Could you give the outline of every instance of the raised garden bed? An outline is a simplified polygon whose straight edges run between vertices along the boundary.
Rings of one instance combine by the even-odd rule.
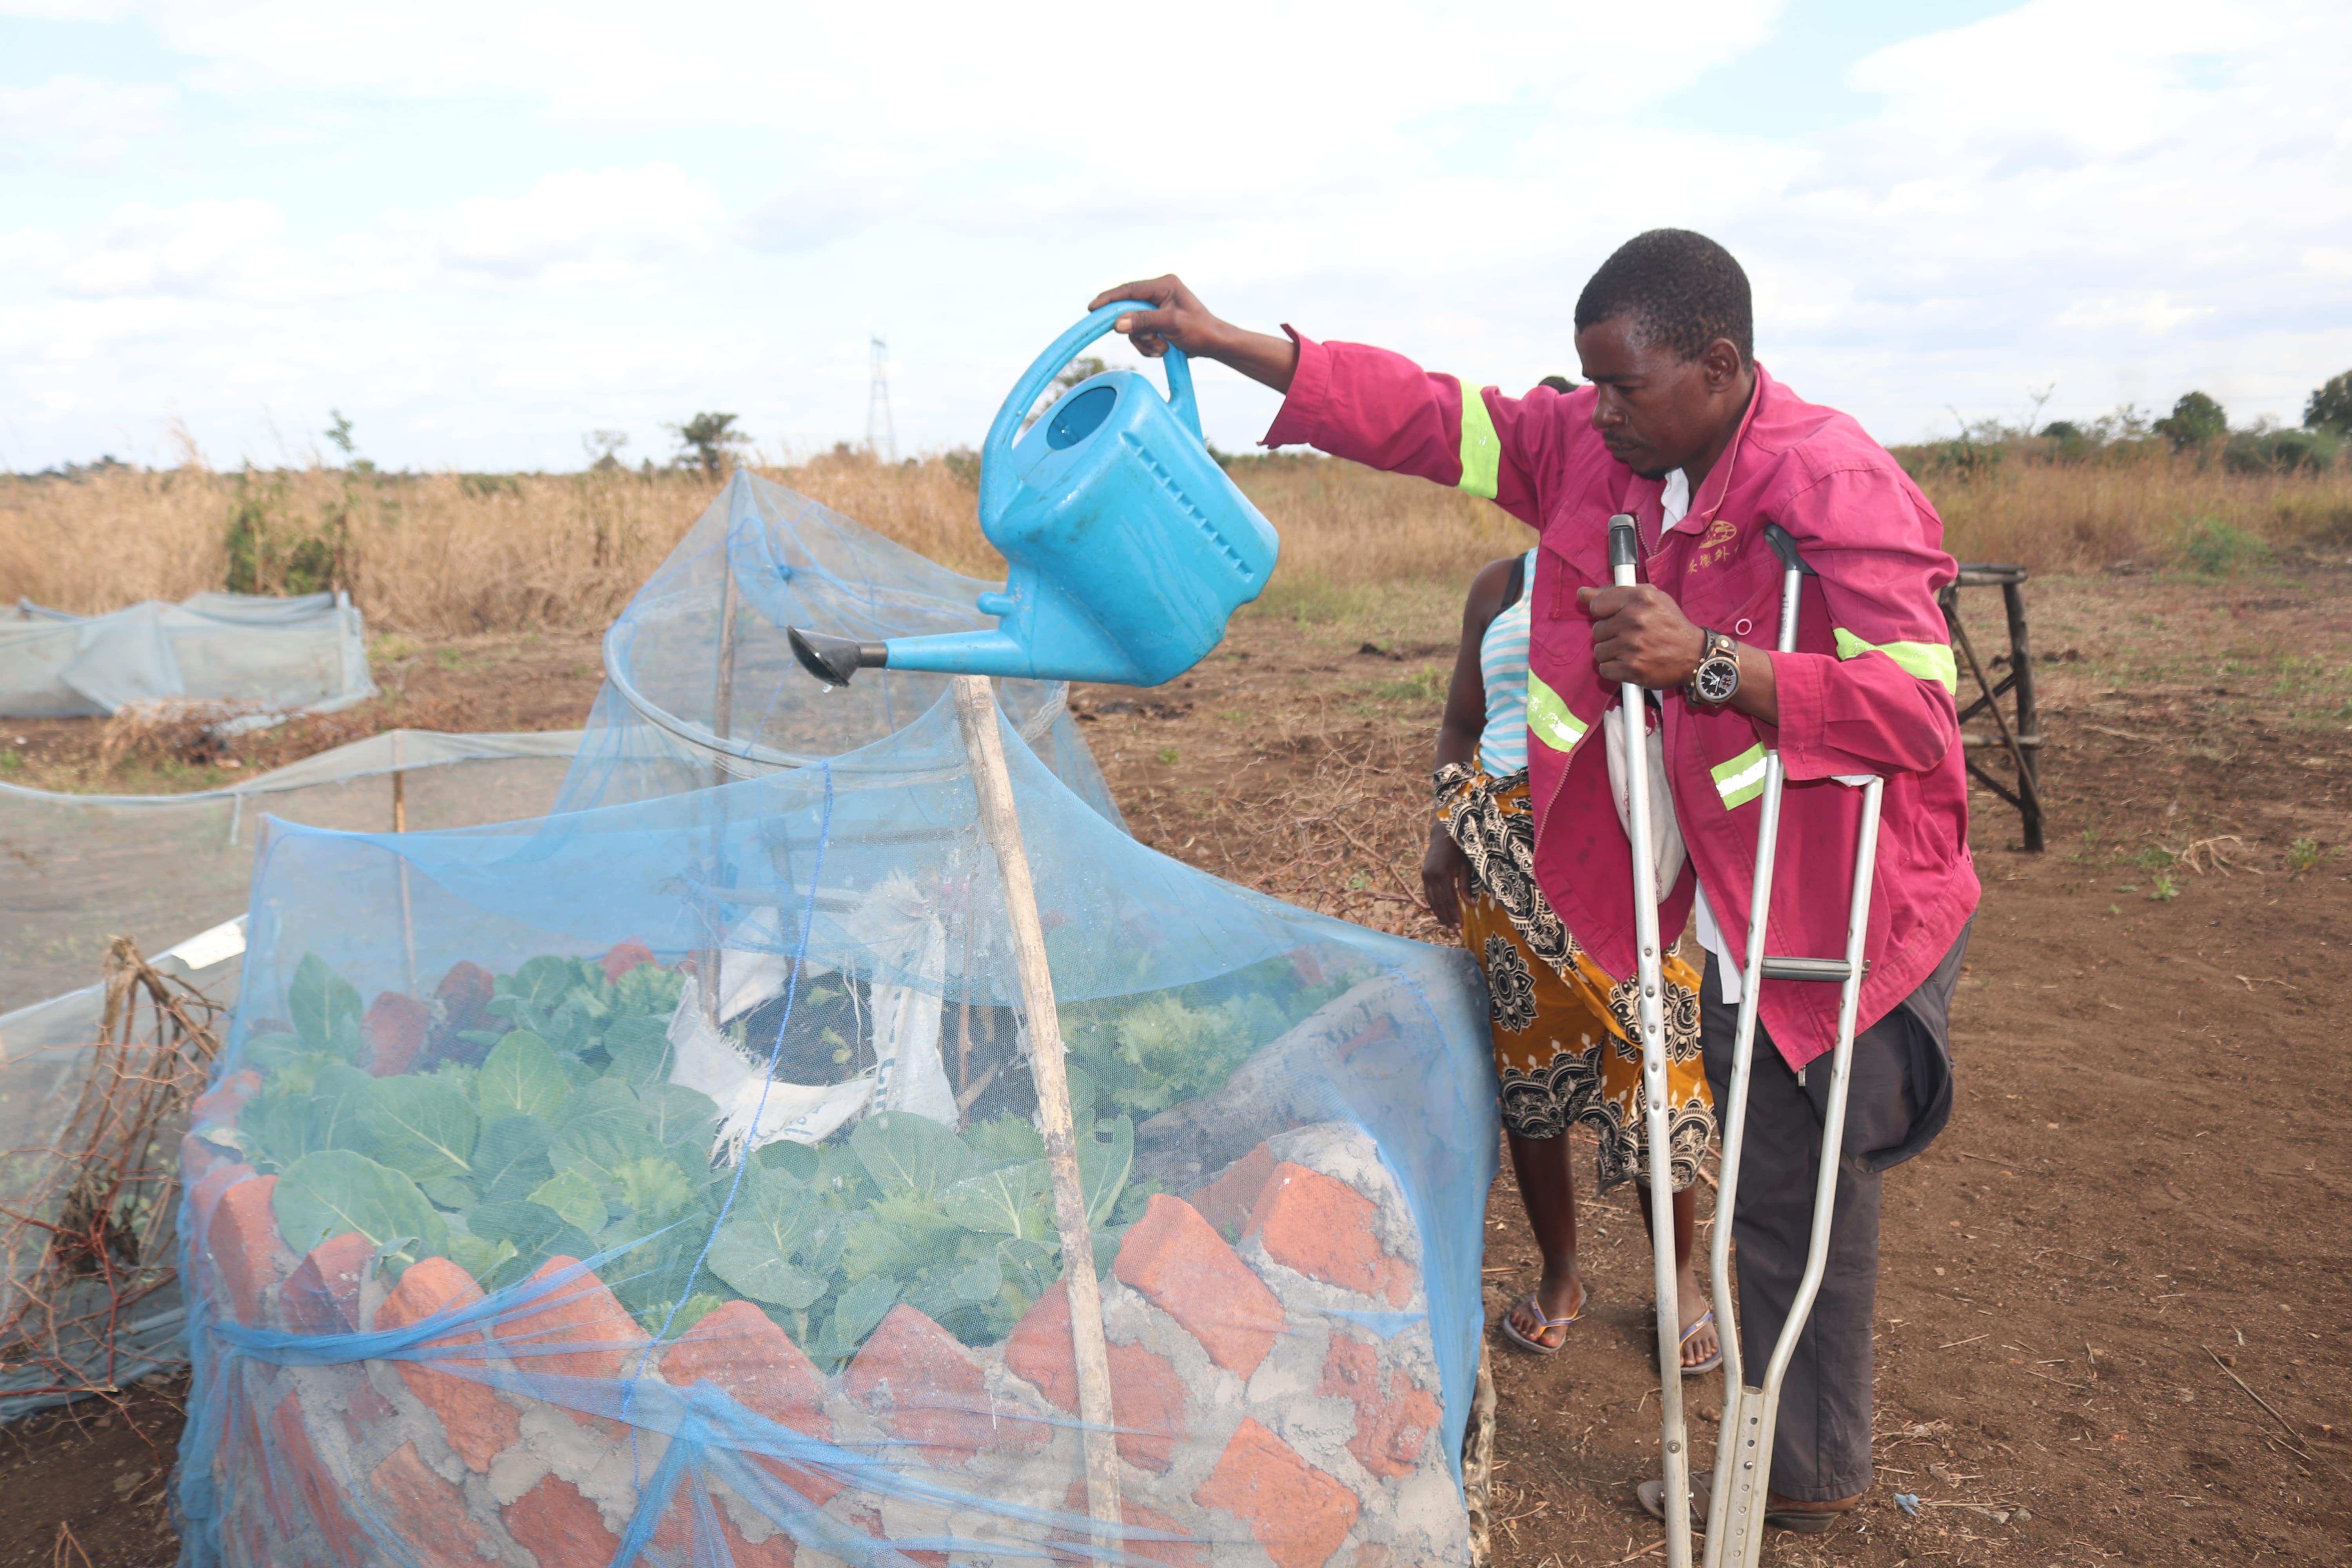
[[[195,1278],[219,1325],[203,1363],[224,1415],[209,1473],[231,1562],[604,1563],[634,1544],[678,1563],[722,1540],[737,1563],[905,1562],[1034,1562],[1041,1543],[1082,1538],[1086,1506],[1068,1314],[1035,1131],[1007,1110],[953,1131],[903,1112],[879,1112],[820,1146],[770,1142],[737,1165],[712,1152],[718,1108],[661,1073],[677,974],[625,950],[599,962],[541,959],[504,978],[460,964],[428,1003],[386,992],[367,1005],[323,964],[308,960],[289,990],[289,1027],[252,1031],[242,1068],[202,1100],[185,1147]],[[1081,1071],[1083,1167],[1103,1287],[1129,1553],[1150,1562],[1370,1567],[1463,1559],[1467,1524],[1444,1448],[1438,1370],[1411,1208],[1369,1137],[1340,1121],[1303,1125],[1252,1089],[1253,1068],[1361,1026],[1362,994],[1332,999],[1255,1054],[1204,1048],[1220,1003],[1169,994],[1074,1021],[1073,1060],[1097,1064],[1106,1089]],[[1272,1121],[1241,1147],[1246,1100]],[[1286,1002],[1311,1008],[1319,989],[1294,980]]]

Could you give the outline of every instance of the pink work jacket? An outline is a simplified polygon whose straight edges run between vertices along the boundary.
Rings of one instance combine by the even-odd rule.
[[[1573,934],[1614,975],[1636,967],[1630,849],[1614,805],[1599,723],[1618,692],[1598,674],[1580,586],[1610,584],[1606,522],[1621,511],[1638,521],[1643,580],[1664,587],[1694,622],[1767,650],[1776,647],[1782,571],[1760,531],[1769,521],[1789,531],[1819,576],[1804,579],[1796,653],[1773,653],[1780,726],[1664,695],[1663,737],[1669,783],[1690,863],[1661,903],[1662,930],[1681,930],[1699,878],[1732,952],[1745,952],[1766,745],[1778,745],[1787,777],[1766,950],[1774,955],[1843,956],[1863,793],[1834,777],[1873,773],[1885,779],[1859,1027],[1886,1016],[1928,976],[1958,937],[1980,894],[1967,842],[1967,784],[1956,713],[1954,661],[1937,594],[1956,576],[1935,510],[1889,455],[1845,415],[1803,402],[1757,365],[1755,392],[1737,435],[1673,530],[1663,530],[1662,481],[1640,479],[1609,452],[1592,424],[1595,389],[1512,397],[1423,369],[1387,350],[1299,338],[1297,374],[1265,446],[1302,443],[1383,469],[1408,472],[1489,499],[1541,532],[1531,612],[1528,748],[1538,882]],[[1759,1005],[1762,1023],[1792,1068],[1835,1045],[1838,987],[1816,983],[1766,982]]]

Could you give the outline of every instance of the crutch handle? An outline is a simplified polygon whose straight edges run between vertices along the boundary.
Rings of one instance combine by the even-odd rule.
[[[1635,520],[1631,514],[1620,514],[1611,517],[1609,523],[1610,559],[1612,569],[1630,568],[1636,564],[1638,558],[1638,546]]]
[[[1818,575],[1802,556],[1793,537],[1778,524],[1768,522],[1763,527],[1764,537],[1780,561],[1784,569],[1808,575]]]

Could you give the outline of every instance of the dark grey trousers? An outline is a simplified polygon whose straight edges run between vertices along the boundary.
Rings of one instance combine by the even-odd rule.
[[[1871,1483],[1873,1316],[1878,1263],[1881,1172],[1927,1146],[1948,1117],[1951,1100],[1948,1026],[1949,1000],[1967,942],[1967,930],[1920,990],[1856,1038],[1826,1273],[1782,1386],[1770,1489],[1794,1500],[1829,1500],[1862,1493]],[[1812,1064],[1801,1084],[1758,1024],[1734,1229],[1743,1370],[1749,1384],[1759,1385],[1805,1268],[1830,1071],[1826,1054]],[[1701,996],[1703,1059],[1718,1108],[1725,1104],[1738,1010],[1723,1000],[1717,962],[1709,956]]]

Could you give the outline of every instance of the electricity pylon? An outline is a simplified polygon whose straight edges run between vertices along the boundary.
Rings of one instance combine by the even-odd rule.
[[[866,443],[866,449],[879,460],[891,463],[897,462],[895,429],[890,405],[887,374],[887,342],[877,334],[870,338],[870,384]]]

